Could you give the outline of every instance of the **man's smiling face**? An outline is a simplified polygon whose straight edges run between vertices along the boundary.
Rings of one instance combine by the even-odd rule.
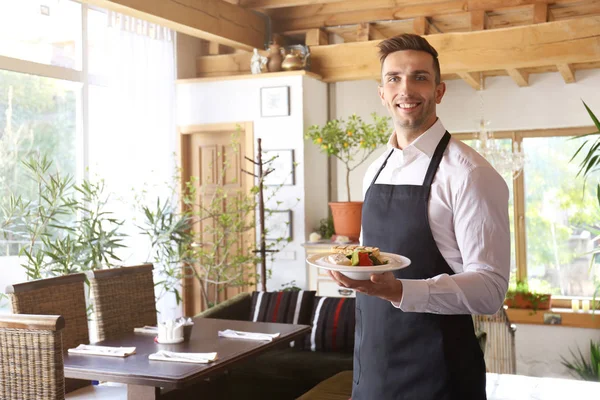
[[[395,127],[398,133],[406,132],[408,134],[421,134],[436,122],[436,104],[440,103],[445,91],[445,83],[436,83],[436,76],[432,57],[428,52],[411,50],[403,50],[391,53],[386,58],[382,66],[382,82],[379,88],[379,94],[383,104],[388,110],[393,118]]]

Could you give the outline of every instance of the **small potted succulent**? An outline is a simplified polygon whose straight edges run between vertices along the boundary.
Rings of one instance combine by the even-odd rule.
[[[333,216],[335,231],[337,235],[347,236],[352,240],[357,240],[360,234],[362,207],[362,201],[351,201],[350,192],[350,173],[360,165],[379,147],[386,144],[392,132],[389,122],[390,118],[376,115],[376,113],[372,113],[373,124],[369,124],[356,115],[352,115],[347,119],[337,119],[328,121],[324,126],[312,125],[304,136],[320,147],[321,151],[340,160],[345,165],[346,173],[346,186],[347,202],[329,202]]]

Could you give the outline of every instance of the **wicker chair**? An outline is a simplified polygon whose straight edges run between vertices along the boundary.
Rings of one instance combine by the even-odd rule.
[[[65,394],[62,348],[62,331],[65,326],[65,320],[60,316],[38,315],[0,315],[0,399],[27,399],[44,400],[65,399]]]
[[[113,338],[132,331],[137,327],[148,325],[157,325],[157,317],[154,290],[153,273],[153,264],[147,264],[138,266],[91,271],[87,273],[90,282],[92,294],[92,301],[96,317],[97,337],[99,341]]]
[[[66,323],[62,335],[62,345],[64,349],[74,348],[81,344],[89,344],[89,336],[84,286],[85,275],[81,273],[37,280],[12,285],[6,288],[6,292],[11,298],[13,314],[61,315]],[[90,384],[91,381],[67,379],[65,385],[67,393]]]
[[[503,374],[516,374],[516,360],[515,337],[516,328],[509,320],[504,307],[502,307],[495,315],[473,315],[475,330],[485,332],[487,337],[484,354],[487,372]]]
[[[0,399],[7,400],[17,399],[22,400],[88,400],[92,399],[121,400],[127,399],[126,387],[95,386],[86,386],[65,395],[65,387],[62,338],[65,326],[65,320],[62,316],[13,314],[14,315],[0,315]]]

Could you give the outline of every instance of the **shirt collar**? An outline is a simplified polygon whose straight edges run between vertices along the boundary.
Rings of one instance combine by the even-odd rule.
[[[446,131],[439,117],[432,126],[403,150],[405,151],[410,149],[411,152],[414,148],[415,149],[424,154],[430,158],[433,156],[436,148]],[[398,145],[396,135],[395,131],[390,137],[386,148],[394,148],[398,149]]]

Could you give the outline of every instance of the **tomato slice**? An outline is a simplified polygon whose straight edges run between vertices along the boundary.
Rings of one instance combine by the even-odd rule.
[[[373,262],[370,258],[368,253],[366,252],[360,252],[358,253],[359,261],[359,266],[372,266],[373,264]]]

